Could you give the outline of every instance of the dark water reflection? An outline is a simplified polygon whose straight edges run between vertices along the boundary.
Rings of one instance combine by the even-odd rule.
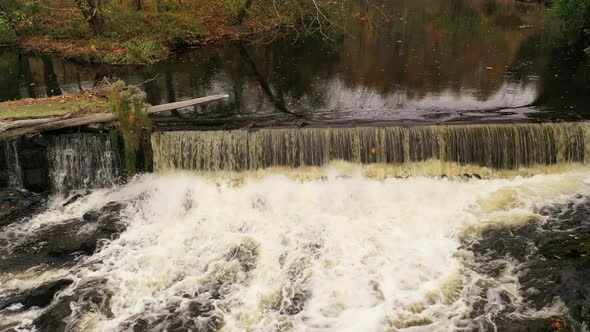
[[[540,8],[510,1],[428,0],[387,0],[382,7],[370,6],[364,1],[357,1],[349,8],[353,17],[346,25],[347,34],[328,42],[316,38],[294,43],[290,40],[246,46],[235,45],[191,51],[166,62],[148,67],[116,67],[75,64],[52,57],[27,56],[16,53],[0,53],[0,100],[71,93],[91,87],[97,79],[107,76],[138,84],[157,75],[157,80],[144,84],[150,103],[158,104],[218,93],[228,93],[228,101],[199,108],[198,112],[177,112],[172,116],[184,121],[210,119],[245,119],[256,121],[290,122],[294,120],[338,123],[363,122],[397,122],[422,123],[496,121],[512,121],[545,118],[574,119],[590,115],[584,108],[590,104],[590,62],[571,46],[563,47],[544,22],[545,14]]]

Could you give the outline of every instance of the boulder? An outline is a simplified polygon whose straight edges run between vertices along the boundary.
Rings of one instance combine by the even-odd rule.
[[[60,279],[48,282],[34,288],[22,291],[5,293],[1,299],[0,297],[0,310],[4,310],[15,305],[21,305],[16,309],[10,311],[19,311],[26,310],[32,307],[37,307],[42,308],[48,306],[52,301],[56,294],[73,283],[73,281],[68,279]]]
[[[113,293],[105,288],[106,280],[93,280],[79,286],[70,294],[61,296],[38,317],[32,322],[37,331],[44,332],[60,332],[66,330],[66,319],[71,319],[75,321],[77,317],[71,317],[73,313],[72,308],[72,303],[77,303],[77,314],[79,315],[90,312],[101,313],[108,317],[113,316],[110,307],[110,303]]]
[[[78,257],[92,254],[99,250],[98,245],[101,240],[112,240],[125,230],[125,225],[121,222],[119,214],[124,204],[112,202],[100,209],[86,213],[82,219],[74,219],[59,223],[46,225],[23,238],[19,237],[9,240],[9,244],[0,249],[0,271],[13,273],[24,271],[32,267],[43,265],[50,267],[62,267],[74,264]]]
[[[45,195],[37,194],[24,190],[9,188],[0,188],[0,229],[25,217],[30,216],[41,211],[41,210],[45,205],[46,197]]]

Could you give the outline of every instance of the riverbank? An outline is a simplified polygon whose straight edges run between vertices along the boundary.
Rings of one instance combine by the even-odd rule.
[[[0,121],[5,121],[21,119],[32,119],[67,115],[76,113],[78,115],[96,113],[105,113],[109,108],[105,99],[98,96],[92,91],[84,91],[79,93],[74,94],[43,98],[29,98],[12,101],[0,102]]]
[[[138,64],[147,65],[166,59],[177,50],[238,41],[248,41],[260,38],[270,38],[291,23],[280,15],[270,15],[262,10],[252,9],[240,22],[236,21],[233,14],[222,7],[202,1],[180,8],[176,6],[160,8],[150,8],[152,1],[145,1],[145,6],[141,11],[114,4],[103,9],[104,31],[99,35],[94,34],[79,10],[73,4],[63,5],[59,8],[40,7],[27,19],[29,22],[17,28],[13,36],[4,36],[0,43],[7,47],[17,46],[21,51],[39,54],[55,54],[70,60],[87,63],[100,63],[120,65]]]

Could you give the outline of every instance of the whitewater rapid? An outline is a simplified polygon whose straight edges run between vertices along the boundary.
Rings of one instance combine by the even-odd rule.
[[[484,230],[496,227],[545,221],[539,210],[549,206],[566,203],[577,195],[587,194],[590,183],[590,171],[580,171],[493,180],[420,177],[371,179],[360,172],[326,167],[322,176],[305,179],[269,172],[263,175],[230,179],[226,176],[200,176],[184,173],[139,176],[126,185],[97,191],[65,207],[54,201],[55,208],[6,229],[2,233],[22,236],[45,225],[82,217],[84,213],[113,201],[127,203],[121,217],[127,228],[117,239],[103,243],[99,252],[68,269],[53,271],[58,275],[71,277],[75,282],[64,294],[91,280],[106,280],[104,286],[111,295],[109,312],[74,310],[67,327],[82,331],[113,331],[131,328],[140,320],[155,329],[166,329],[166,318],[172,315],[188,329],[206,328],[234,331],[444,331],[476,328],[482,319],[470,315],[485,278],[473,269],[473,254],[462,247],[463,240],[476,237]],[[490,295],[501,291],[510,295],[513,303],[520,303],[517,277],[508,269],[486,290]],[[2,290],[21,288],[52,275],[24,273],[0,279]],[[564,307],[557,304],[540,310],[531,310],[529,315],[543,317],[564,313]],[[191,308],[195,301],[206,304],[209,311],[196,318]],[[18,317],[29,323],[39,311],[31,311]],[[503,302],[499,298],[494,305],[501,307]]]

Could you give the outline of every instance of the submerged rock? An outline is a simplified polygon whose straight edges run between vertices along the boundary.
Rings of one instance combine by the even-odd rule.
[[[64,289],[73,283],[73,281],[68,279],[61,279],[48,282],[34,288],[22,291],[5,294],[0,298],[0,311],[7,309],[10,311],[17,311],[26,310],[32,307],[45,307],[51,303],[56,293]],[[10,310],[11,306],[19,308]]]
[[[41,332],[57,332],[66,331],[66,326],[68,326],[68,330],[78,330],[72,327],[76,325],[76,321],[85,314],[90,312],[103,314],[107,317],[112,317],[112,313],[110,310],[110,301],[112,297],[112,292],[107,289],[105,280],[95,280],[86,283],[76,288],[72,293],[58,297],[55,302],[50,306],[37,318],[33,322],[34,327]],[[76,311],[71,310],[75,302]]]
[[[0,188],[0,229],[25,217],[30,216],[41,211],[45,204],[46,197],[42,194],[38,194],[23,190],[11,188]]]
[[[586,199],[583,202],[545,211],[549,221],[543,224],[535,222],[516,227],[496,229],[484,232],[481,237],[466,247],[474,253],[476,264],[474,268],[477,272],[495,279],[505,271],[509,264],[514,270],[511,274],[517,276],[521,294],[525,306],[510,305],[508,298],[504,300],[504,307],[495,312],[492,319],[500,331],[551,331],[551,326],[557,318],[545,319],[535,317],[527,318],[526,309],[541,310],[560,302],[567,306],[569,317],[557,317],[564,322],[570,320],[574,330],[584,322],[590,322],[590,285],[588,281],[590,276],[590,200]],[[488,314],[490,302],[486,298],[484,289],[480,302],[474,305],[473,317],[484,316],[486,312],[477,309],[487,307]],[[560,331],[569,331],[564,327],[571,324],[557,324],[563,327]]]
[[[134,317],[121,326],[121,330],[137,332],[160,331],[178,332],[185,331],[211,332],[219,330],[223,325],[223,319],[216,310],[211,299],[200,296],[196,297],[186,295],[180,298],[171,300],[169,305],[165,309],[158,312],[154,312],[137,317]]]
[[[562,317],[556,317],[544,318],[532,318],[502,317],[495,322],[497,331],[508,332],[570,332],[574,331],[570,323]]]
[[[99,241],[106,239],[112,239],[125,230],[125,225],[121,222],[119,214],[124,205],[120,203],[111,203],[100,209],[86,213],[82,219],[74,219],[62,223],[47,225],[26,236],[24,239],[17,238],[4,249],[0,251],[0,271],[7,272],[18,272],[43,264],[52,267],[60,267],[74,263],[79,256],[91,255],[97,250]]]

